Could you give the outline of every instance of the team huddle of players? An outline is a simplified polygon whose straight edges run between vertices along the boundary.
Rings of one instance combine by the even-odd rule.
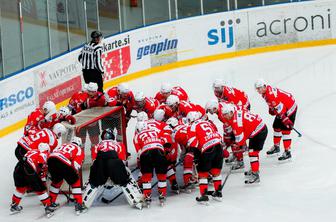
[[[75,210],[78,214],[87,211],[87,205],[91,206],[98,189],[110,178],[114,183],[121,186],[130,204],[139,208],[142,202],[148,206],[151,202],[152,179],[154,170],[158,181],[159,200],[162,206],[167,196],[167,179],[171,186],[171,190],[177,193],[181,190],[190,191],[198,182],[200,194],[195,200],[207,204],[210,196],[219,201],[222,197],[222,180],[221,173],[223,161],[232,164],[231,170],[244,169],[243,153],[248,152],[252,170],[245,172],[246,184],[260,183],[259,170],[259,153],[263,148],[267,135],[267,128],[260,116],[250,112],[250,103],[246,93],[236,88],[228,86],[218,78],[213,84],[214,93],[217,99],[208,101],[204,107],[189,101],[188,93],[179,86],[173,87],[169,84],[163,84],[154,98],[146,97],[143,92],[133,93],[125,82],[107,90],[105,94],[98,91],[97,83],[88,83],[84,90],[74,94],[71,98],[68,105],[57,112],[55,105],[49,101],[29,115],[24,131],[24,135],[18,142],[15,154],[19,161],[14,170],[15,191],[12,198],[11,213],[21,212],[20,201],[28,188],[35,192],[45,207],[46,216],[50,216],[60,206],[55,202],[64,179],[71,187],[73,196],[76,201]],[[81,137],[73,137],[70,143],[58,145],[58,139],[67,131],[60,121],[66,121],[73,125],[76,121],[73,115],[87,109],[99,106],[123,106],[127,121],[133,117],[133,110],[137,111],[137,121],[133,141],[138,157],[138,164],[141,174],[136,184],[124,163],[126,159],[123,144],[116,142],[115,132],[108,128],[101,133],[101,141],[90,141],[96,145],[92,150],[93,165],[91,167],[90,178],[84,194],[84,204],[83,201],[79,171],[83,163],[84,157]],[[274,144],[266,154],[271,155],[280,152],[280,143],[283,139],[284,153],[277,159],[281,161],[291,159],[291,131],[294,125],[297,107],[293,96],[289,93],[269,85],[264,80],[260,79],[255,82],[255,87],[268,104],[270,114],[275,116],[273,126],[274,134],[273,138]],[[175,173],[178,156],[183,165],[183,184],[178,185]],[[215,113],[223,125],[223,136],[219,133],[217,127],[207,116]],[[45,183],[48,171],[50,175],[51,184],[48,190]],[[213,183],[214,191],[210,193],[208,188],[209,178]]]

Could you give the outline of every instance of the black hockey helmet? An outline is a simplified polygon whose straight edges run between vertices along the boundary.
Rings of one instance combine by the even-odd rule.
[[[91,34],[91,38],[93,39],[100,38],[102,37],[102,33],[99,31],[93,31]]]
[[[115,137],[112,129],[110,128],[108,128],[104,130],[101,134],[101,140],[115,140]]]

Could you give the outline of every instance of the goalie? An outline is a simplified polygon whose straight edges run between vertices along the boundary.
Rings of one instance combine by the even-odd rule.
[[[103,186],[110,178],[114,185],[119,185],[124,193],[126,198],[130,205],[140,209],[142,209],[142,202],[143,196],[136,182],[129,172],[127,168],[124,164],[123,160],[126,161],[126,150],[123,144],[118,142],[115,140],[117,132],[113,132],[112,129],[108,128],[102,132],[101,137],[101,142],[94,147],[92,151],[92,155],[93,163],[90,169],[89,181],[85,190],[84,195],[84,202],[87,207],[90,207],[101,189],[104,189]]]

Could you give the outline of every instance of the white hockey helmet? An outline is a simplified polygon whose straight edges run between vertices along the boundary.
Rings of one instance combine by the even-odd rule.
[[[218,108],[219,105],[218,100],[214,99],[211,100],[210,100],[206,103],[205,107],[206,111],[212,113],[210,114],[214,114]]]
[[[161,84],[160,93],[164,94],[169,93],[171,93],[172,88],[171,84],[167,83],[163,83]]]
[[[70,107],[64,106],[60,108],[59,112],[62,116],[66,116],[71,115],[71,112],[69,108]]]
[[[226,84],[225,83],[223,79],[215,79],[212,85],[212,86],[214,90],[222,87]]]
[[[74,136],[71,141],[71,143],[78,145],[80,147],[82,147],[82,139],[79,137]]]
[[[40,143],[38,146],[38,150],[41,152],[50,152],[50,148],[49,144],[45,143]]]
[[[142,132],[144,130],[148,129],[148,126],[146,122],[144,121],[139,121],[141,122],[137,122],[136,125],[136,131],[138,132]]]
[[[127,85],[129,84],[124,83],[120,83],[117,87],[118,93],[121,94],[127,94],[130,90],[129,86]]]
[[[232,104],[228,104],[227,103],[223,104],[223,106],[221,110],[221,111],[223,115],[227,114],[231,112],[234,112],[234,106]]]
[[[189,123],[191,123],[197,120],[201,117],[199,112],[195,111],[192,111],[187,114],[187,119]]]
[[[156,109],[154,112],[153,116],[155,120],[159,121],[163,121],[165,117],[165,111],[162,109]]]
[[[55,133],[58,138],[59,138],[64,134],[65,134],[67,130],[66,130],[65,126],[60,123],[56,123],[53,127],[52,131]]]
[[[51,113],[56,113],[56,106],[54,102],[50,101],[46,101],[43,106],[42,108],[45,115]]]
[[[169,118],[166,122],[167,124],[173,128],[177,126],[178,125],[178,121],[177,118],[173,117]]]
[[[170,107],[172,107],[179,104],[180,101],[178,96],[174,95],[171,95],[167,97],[166,104]]]
[[[143,112],[139,112],[137,115],[137,120],[138,122],[143,121],[147,121],[148,120],[148,116],[146,112],[142,111]]]
[[[138,102],[143,102],[145,100],[145,96],[143,92],[141,91],[137,92],[136,92],[134,96],[135,101]]]
[[[91,83],[87,84],[86,88],[88,92],[97,92],[98,88],[98,84],[94,82],[89,82]]]
[[[256,89],[259,88],[266,86],[266,83],[264,79],[260,79],[256,80],[256,81],[254,85]]]

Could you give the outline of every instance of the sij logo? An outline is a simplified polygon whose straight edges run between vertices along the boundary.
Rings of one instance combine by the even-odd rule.
[[[233,25],[234,21],[230,19],[230,20],[227,21],[227,25],[225,21],[221,21],[220,24],[220,28],[212,29],[208,31],[208,45],[215,45],[220,43],[223,44],[225,43],[227,48],[229,48],[233,47],[234,43],[234,27]],[[236,24],[238,24],[241,22],[239,18],[236,19]]]

